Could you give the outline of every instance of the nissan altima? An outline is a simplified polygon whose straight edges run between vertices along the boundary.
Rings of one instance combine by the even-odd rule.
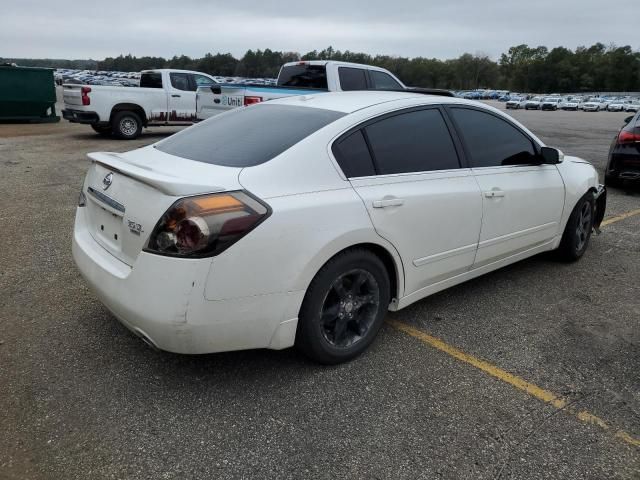
[[[399,310],[431,294],[542,252],[553,250],[567,261],[580,259],[604,216],[606,192],[591,164],[546,146],[522,124],[494,108],[458,98],[398,92],[341,92],[292,97],[228,111],[147,147],[124,153],[94,153],[79,198],[73,237],[73,255],[78,268],[97,296],[122,323],[149,344],[162,350],[191,354],[255,348],[283,349],[294,345],[321,363],[337,363],[353,358],[371,345],[388,310]]]

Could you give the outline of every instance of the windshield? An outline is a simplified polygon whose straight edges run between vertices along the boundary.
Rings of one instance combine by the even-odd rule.
[[[313,133],[345,115],[344,113],[325,109],[275,104],[265,104],[234,109],[226,113],[218,115],[174,135],[156,144],[155,148],[163,152],[190,160],[223,166],[244,168],[261,164],[277,156]]]

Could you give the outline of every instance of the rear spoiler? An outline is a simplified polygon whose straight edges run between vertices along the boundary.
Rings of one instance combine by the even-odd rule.
[[[384,91],[401,92],[422,94],[427,95],[431,95],[451,97],[455,97],[454,93],[448,90],[442,89],[423,88],[417,87],[408,87],[405,89],[373,89],[379,91]]]

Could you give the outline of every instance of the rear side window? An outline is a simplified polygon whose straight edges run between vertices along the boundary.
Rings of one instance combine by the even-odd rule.
[[[216,116],[176,134],[157,144],[155,148],[163,152],[190,160],[222,166],[237,167],[250,167],[264,163],[280,154],[313,133],[343,116],[344,113],[330,110],[286,105],[274,105],[264,104],[242,108],[238,108]]]
[[[187,91],[191,90],[189,81],[188,74],[184,73],[170,73],[170,79],[172,87],[178,90]]]
[[[392,116],[379,121],[366,127],[366,131],[378,170],[380,174],[392,174],[460,168],[458,157],[448,128],[439,110],[435,109],[425,109]]]
[[[403,87],[395,80],[389,75],[383,72],[372,70],[370,70],[369,73],[372,84],[372,89],[383,90],[389,90],[402,89]]]
[[[140,87],[145,88],[163,88],[162,81],[162,77],[161,73],[142,73],[140,81]]]
[[[346,67],[339,67],[338,70],[341,89],[344,91],[363,90],[367,89],[366,71],[362,69]]]
[[[332,150],[339,164],[345,175],[349,178],[375,175],[375,171],[368,147],[361,130],[357,130],[334,144]]]
[[[487,167],[513,165],[528,165],[536,163],[536,155],[532,140],[517,128],[506,121],[491,114],[472,109],[453,107],[451,111],[455,121],[467,146],[473,167]]]
[[[323,65],[317,65],[302,64],[286,66],[282,68],[278,77],[277,85],[282,86],[306,88],[327,89],[327,82],[326,67]]]

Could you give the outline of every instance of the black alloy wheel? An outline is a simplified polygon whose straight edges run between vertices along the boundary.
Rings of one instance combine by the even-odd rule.
[[[381,258],[368,249],[354,247],[338,254],[330,260],[320,269],[311,282],[308,288],[300,310],[296,335],[296,346],[312,359],[325,364],[335,364],[350,360],[366,350],[373,341],[381,327],[389,305],[391,293],[389,274]]]

